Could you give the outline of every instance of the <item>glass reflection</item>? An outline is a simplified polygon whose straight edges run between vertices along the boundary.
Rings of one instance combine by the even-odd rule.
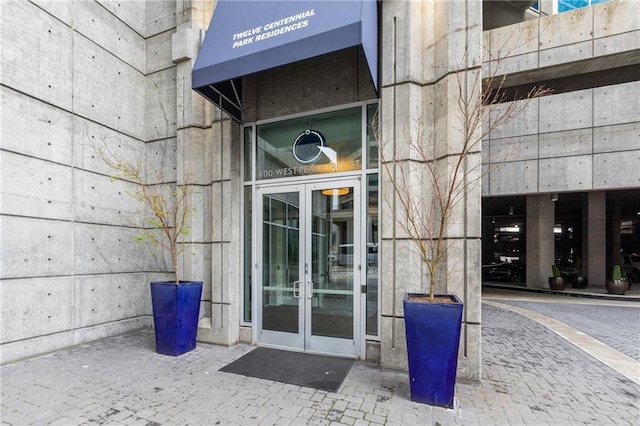
[[[262,325],[263,329],[283,332],[298,333],[298,298],[295,297],[298,291],[296,282],[299,278],[299,224],[298,193],[290,193],[272,194],[263,196],[263,247],[262,251],[263,275],[263,288]]]
[[[335,190],[312,191],[312,273],[313,291],[311,319],[311,331],[312,335],[352,339],[353,335],[354,278],[353,269],[354,237],[353,188],[340,188]]]

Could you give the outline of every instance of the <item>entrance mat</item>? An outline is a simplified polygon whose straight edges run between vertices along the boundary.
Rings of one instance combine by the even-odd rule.
[[[245,355],[222,368],[219,371],[259,378],[290,384],[334,392],[338,389],[354,364],[354,359],[335,357],[274,349],[270,348],[258,347]]]

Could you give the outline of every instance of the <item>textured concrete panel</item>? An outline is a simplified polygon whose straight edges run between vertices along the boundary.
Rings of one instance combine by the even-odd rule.
[[[190,181],[201,185],[212,183],[214,170],[217,170],[216,174],[220,176],[220,170],[221,164],[224,158],[229,159],[229,152],[226,153],[220,152],[220,139],[212,137],[214,132],[220,126],[214,126],[214,129],[187,128],[179,130],[176,145],[181,148],[179,170],[180,177],[185,174],[190,175]],[[229,163],[226,163],[224,168],[229,169]],[[214,149],[218,150],[215,155],[213,153]],[[225,125],[230,126],[229,121]]]
[[[640,132],[638,132],[638,123],[631,123],[612,126],[597,127],[593,129],[593,134],[594,144],[593,149],[594,153],[598,153],[620,151],[630,149],[640,150]]]
[[[539,154],[540,158],[544,158],[564,156],[570,156],[591,154],[592,148],[592,128],[585,129],[576,129],[563,132],[545,133],[539,134]]]
[[[232,345],[238,342],[239,336],[238,308],[229,305],[213,303],[211,307],[212,317],[212,323],[211,328],[198,328],[198,340],[217,344],[228,345]]]
[[[491,64],[491,73],[496,76],[512,74],[520,72],[524,70],[534,69],[538,67],[540,52],[535,52],[519,55],[503,57]]]
[[[145,116],[144,112],[145,100],[145,78],[141,73],[112,55],[81,35],[74,33],[74,62],[73,67],[75,71],[73,93],[75,111],[80,115],[139,139],[144,139]]]
[[[169,69],[152,74],[145,79],[145,97],[146,111],[145,130],[146,140],[153,140],[170,137],[175,137],[177,124],[176,119],[176,89],[175,68],[169,68]]]
[[[591,59],[593,55],[593,41],[585,41],[578,43],[565,45],[541,51],[539,55],[539,67],[546,67],[564,63],[573,62],[582,60]]]
[[[145,166],[146,175],[150,182],[176,182],[177,176],[177,159],[176,138],[162,139],[144,144],[146,157]]]
[[[388,368],[407,371],[408,367],[406,348],[406,335],[404,322],[404,318],[395,318],[383,316],[381,320],[381,331],[380,362],[381,368]]]
[[[134,228],[127,228],[79,223],[74,226],[73,232],[75,256],[74,266],[76,274],[92,274],[134,272],[143,271],[149,248],[145,245],[136,243],[135,238],[138,234],[138,230]]]
[[[491,61],[488,65],[489,75],[500,75],[503,73],[509,73],[522,69],[529,69],[538,65],[538,52],[539,22],[538,18],[528,21],[498,28],[488,32],[484,39],[489,39],[489,43],[484,46],[488,50],[485,54],[484,61]]]
[[[465,304],[464,321],[479,323],[481,320],[481,299],[482,289],[481,260],[481,254],[482,240],[478,238],[473,240],[469,240],[466,247],[468,268],[466,274],[466,288],[461,298]]]
[[[538,100],[540,105],[539,130],[541,133],[545,133],[590,127],[594,124],[592,118],[593,111],[592,94],[591,89],[546,96]]]
[[[256,118],[260,120],[300,113],[343,104],[378,98],[370,82],[369,72],[360,52],[357,48],[350,48],[265,71],[259,74],[257,91],[260,95],[257,100],[257,111]],[[282,99],[291,99],[293,102],[282,102]]]
[[[597,57],[625,52],[636,51],[640,48],[640,30],[635,30],[630,32],[609,36],[605,38],[594,40],[594,47],[593,45],[594,56]]]
[[[382,308],[382,315],[402,315],[403,310],[402,299],[403,295],[408,292],[429,292],[429,281],[428,270],[418,253],[417,248],[411,240],[396,240],[396,249],[394,257],[392,241],[382,240],[382,256],[380,260],[381,270],[380,281]],[[393,276],[395,266],[395,277]]]
[[[114,175],[114,170],[107,165],[96,150],[102,151],[107,155],[111,154],[119,159],[126,160],[133,164],[143,164],[145,157],[145,143],[110,128],[74,115],[73,120],[73,163],[75,167],[110,176]]]
[[[541,159],[539,163],[539,191],[544,192],[581,191],[592,189],[592,155],[583,155],[581,156],[576,156]]]
[[[139,317],[152,314],[150,307],[150,289],[144,273],[136,274],[99,275],[91,276],[77,276],[73,278],[74,287],[76,327],[85,327]]]
[[[640,122],[640,81],[637,81],[628,83],[610,86],[606,86],[593,89],[594,95],[594,126],[601,126],[627,123]]]
[[[450,260],[447,265],[447,283],[446,288],[443,288],[437,293],[456,294],[465,305],[463,321],[467,317],[467,321],[478,322],[480,319],[480,295],[482,286],[480,260],[481,244],[480,237],[474,240],[469,239],[466,244],[461,240],[447,240],[447,250]]]
[[[23,216],[44,217],[51,219],[71,219],[72,209],[72,169],[66,166],[8,152],[2,152],[0,156],[0,176],[2,183],[1,195],[2,203],[0,210],[3,213]]]
[[[431,122],[424,118],[424,115],[431,116],[435,100],[433,96],[434,89],[432,85],[423,87],[412,83],[408,83],[391,87],[383,93],[390,95],[388,101],[396,110],[385,113],[384,119],[390,125],[382,127],[383,137],[380,142],[383,146],[384,160],[394,160],[412,159],[420,161],[421,156],[416,150],[415,146],[428,146],[433,144],[433,138],[434,130]],[[384,131],[388,129],[395,129],[395,135]],[[396,154],[387,157],[390,150]]]
[[[184,153],[184,159],[190,164],[200,167],[208,165],[207,160],[198,165],[195,155],[200,148],[202,156],[210,156],[211,162],[211,180],[217,181],[229,179],[231,170],[231,148],[232,144],[240,144],[240,138],[238,126],[234,124],[231,120],[222,120],[213,123],[211,131],[201,135],[206,141],[200,140],[196,149],[189,148],[189,151]],[[202,178],[207,178],[209,171],[203,170]],[[205,146],[210,143],[210,148]]]
[[[509,104],[504,103],[490,106],[488,130],[490,130],[490,139],[510,138],[518,136],[531,135],[537,134],[539,130],[539,106],[546,98],[541,99],[536,99],[517,101],[518,105],[510,110]],[[503,123],[501,126],[495,123]]]
[[[192,24],[181,24],[173,34],[170,42],[171,50],[171,58],[173,63],[178,63],[188,61],[187,65],[191,68],[191,60],[196,60],[200,44],[201,31],[197,28],[192,28]]]
[[[480,324],[462,324],[461,339],[459,351],[457,375],[458,378],[477,381],[481,379],[481,328]]]
[[[74,3],[71,1],[49,0],[30,0],[30,2],[35,4],[39,7],[43,9],[53,16],[62,21],[67,25],[71,26],[73,22],[72,20],[73,14],[73,7]],[[20,1],[15,1],[16,3],[20,3]]]
[[[9,216],[3,216],[0,222],[2,254],[0,258],[0,273],[2,278],[36,277],[65,275],[72,271],[73,259],[71,224],[66,222]]]
[[[176,2],[173,0],[157,0],[150,2],[144,2],[145,25],[144,32],[145,36],[148,37],[170,30],[176,26]]]
[[[145,210],[144,206],[130,195],[130,191],[137,191],[137,186],[131,183],[109,177],[80,170],[75,170],[73,190],[74,196],[74,220],[81,222],[108,224],[130,227],[135,226],[142,226]]]
[[[114,15],[124,22],[142,36],[145,36],[145,12],[148,7],[147,2],[137,1],[105,0],[97,0],[101,5],[103,7],[108,10]],[[153,1],[149,3],[156,3]]]
[[[175,276],[172,258],[166,250],[160,251],[153,247],[148,245],[139,245],[139,249],[144,251],[147,255],[144,259],[145,270],[150,271],[153,275],[157,275],[157,277],[152,279],[162,281],[166,280],[171,281],[175,280]],[[160,231],[152,231],[158,233]]]
[[[211,243],[212,231],[213,223],[212,218],[218,218],[218,213],[221,206],[212,207],[212,189],[208,186],[194,186],[191,193],[190,204],[195,211],[189,222],[191,228],[190,233],[187,238],[195,243]]]
[[[130,24],[124,22],[97,2],[81,1],[74,3],[74,30],[80,33],[112,54],[142,73],[144,72],[145,54],[143,36],[132,29]],[[131,14],[126,17],[136,19],[135,15]],[[127,12],[133,12],[129,6]],[[134,2],[117,2],[121,3],[136,3]],[[141,20],[141,16],[136,18]]]
[[[172,59],[172,51],[171,47],[172,39],[172,32],[165,32],[149,38],[145,42],[146,74],[154,73],[174,66]],[[191,88],[189,84],[189,89]]]
[[[482,36],[482,14],[475,0],[465,0],[448,2],[436,1],[434,7],[434,14],[428,17],[421,32],[413,35],[422,38],[422,34],[431,32],[426,25],[433,25],[435,35],[434,40],[427,40],[427,47],[435,43],[435,77],[439,78],[446,72],[479,66],[481,62],[482,48],[479,41]],[[420,55],[410,54],[412,58],[419,59]],[[417,67],[426,68],[423,63],[419,63]],[[414,2],[421,6],[423,2]],[[478,40],[478,42],[470,42],[470,40]],[[441,41],[446,38],[446,42]]]
[[[71,277],[44,277],[42,278],[20,279],[6,280],[2,282],[2,296],[0,300],[0,307],[2,311],[1,334],[1,342],[5,343],[41,335],[46,335],[66,330],[72,328],[74,312],[69,301],[74,298]]]
[[[73,79],[72,54],[72,31],[64,24],[29,2],[3,2],[1,17],[0,34],[2,69],[2,83],[5,85],[70,111],[72,103],[72,83]]]
[[[213,227],[211,237],[212,241],[231,241],[232,233],[231,225],[232,221],[232,211],[231,204],[233,201],[231,190],[231,184],[228,180],[223,182],[215,182],[211,187],[211,203],[212,213],[216,218],[216,223]]]
[[[640,13],[638,13],[638,6],[637,1],[631,0],[622,0],[618,1],[607,2],[594,6],[594,37],[599,38],[631,31],[637,31],[640,27]]]
[[[2,107],[0,130],[1,134],[0,145],[3,149],[63,164],[71,164],[72,142],[72,116],[67,112],[14,91],[5,87],[0,87]]]
[[[482,154],[484,158],[483,161],[485,164],[490,163],[494,164],[494,168],[497,163],[536,159],[538,156],[538,135],[529,135],[525,136],[519,136],[510,138],[496,139],[492,139],[488,141],[487,148],[483,146],[483,150]]]
[[[592,39],[593,8],[589,7],[585,7],[574,10],[539,18],[541,31],[540,38],[540,50],[545,50],[555,48],[562,46],[575,45]]]
[[[389,164],[385,163],[382,167],[381,185],[382,189],[380,200],[384,214],[382,214],[382,238],[407,238],[410,220],[420,223],[428,223],[435,215],[433,198],[435,198],[434,192],[427,189],[433,186],[433,179],[424,163],[404,161]],[[446,176],[442,176],[442,182]],[[394,177],[395,183],[390,177]]]
[[[489,172],[489,195],[506,195],[524,193],[532,193],[538,191],[538,165],[536,160],[524,161],[502,163]]]
[[[640,167],[637,166],[640,164],[640,150],[628,151],[600,154],[593,155],[593,165],[594,189],[627,188],[640,186]]]
[[[404,81],[415,81],[420,82],[423,75],[426,71],[421,60],[421,56],[413,53],[424,49],[429,49],[424,53],[432,55],[429,59],[433,58],[433,40],[427,40],[432,35],[423,29],[423,9],[428,5],[420,2],[383,2],[380,23],[381,27],[390,30],[381,32],[381,64],[380,87]],[[404,46],[400,50],[399,46]]]
[[[227,270],[230,268],[237,270],[241,259],[233,259],[229,256],[230,250],[230,243],[216,243],[211,244],[211,254],[213,261],[211,265],[212,271],[211,282],[211,300],[215,303],[227,304],[230,303],[230,284],[227,278]],[[233,283],[233,291],[237,291],[237,287],[238,283]]]
[[[202,281],[203,285],[202,300],[211,300],[211,286],[213,281],[212,276],[212,244],[194,243],[196,244],[187,244],[186,248],[179,261],[179,271],[181,279],[187,280]]]

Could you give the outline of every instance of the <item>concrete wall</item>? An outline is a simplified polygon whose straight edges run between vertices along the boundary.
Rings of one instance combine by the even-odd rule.
[[[483,143],[483,161],[489,174],[483,181],[483,196],[489,196],[627,188],[640,186],[640,170],[637,166],[640,156],[640,135],[637,130],[640,125],[640,81],[617,84],[545,96],[529,103],[515,119],[491,132]],[[640,63],[640,17],[636,1],[614,1],[486,32],[485,42],[490,44],[494,61],[485,62],[485,75],[513,72],[512,79],[518,83],[542,81],[552,74],[579,78],[583,72],[598,70],[603,66],[614,67]],[[507,103],[495,107],[495,109],[508,108]],[[508,53],[502,59],[495,60],[501,53]],[[501,52],[498,45],[505,46]]]
[[[110,179],[111,171],[97,158],[91,146],[104,144],[118,155],[142,164],[149,158],[149,168],[168,170],[167,181],[175,180],[176,123],[175,66],[171,60],[171,34],[175,29],[175,0],[148,2],[84,1],[6,1],[1,4],[2,79],[0,89],[2,102],[1,177],[1,254],[0,259],[2,329],[1,334],[2,363],[150,325],[149,280],[168,278],[166,261],[149,255],[148,249],[132,242],[141,223],[137,214],[140,207],[126,193],[131,185]]]
[[[613,0],[592,6],[530,20],[484,32],[484,45],[486,49],[484,61],[484,75],[507,75],[509,80],[508,84],[518,84],[569,75],[639,63],[638,52],[640,48],[640,16],[637,2],[633,0]]]

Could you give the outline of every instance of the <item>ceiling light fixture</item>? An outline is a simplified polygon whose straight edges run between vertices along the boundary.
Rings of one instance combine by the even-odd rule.
[[[328,189],[322,190],[322,194],[328,196],[340,196],[345,195],[349,193],[349,188],[335,188],[333,189]]]

